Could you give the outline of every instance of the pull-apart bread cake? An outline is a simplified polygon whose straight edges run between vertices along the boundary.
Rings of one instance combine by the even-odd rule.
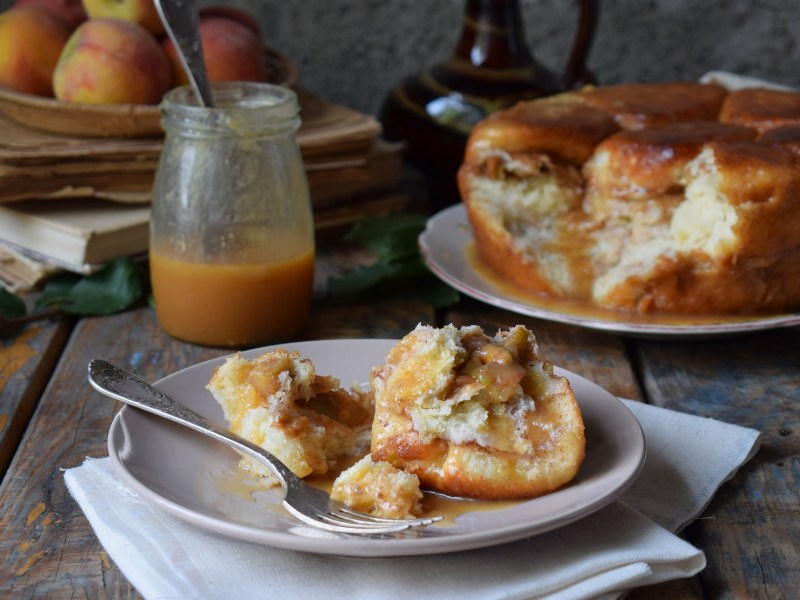
[[[761,89],[730,92],[718,85],[680,82],[597,87],[521,103],[490,116],[473,128],[458,179],[480,258],[503,278],[527,290],[548,295],[586,300],[599,306],[630,311],[678,313],[750,313],[800,308],[800,93]]]
[[[418,476],[423,487],[450,495],[487,499],[515,499],[535,497],[557,489],[575,478],[584,457],[585,443],[581,413],[568,380],[553,373],[553,366],[541,357],[534,334],[521,325],[489,337],[477,325],[459,328],[449,325],[440,329],[420,325],[391,350],[384,365],[372,369],[371,384],[375,402],[375,417],[372,430],[372,458]]]
[[[561,488],[576,476],[585,454],[584,424],[568,379],[554,374],[552,365],[541,357],[534,333],[520,325],[490,337],[478,326],[436,328],[420,325],[396,344],[383,363],[371,369],[369,392],[357,385],[345,391],[334,377],[318,375],[312,363],[295,352],[277,349],[249,361],[237,353],[216,369],[207,387],[222,407],[231,430],[274,454],[299,476],[337,474],[330,496],[362,512],[392,518],[420,516],[423,511],[421,487],[450,495],[493,500],[532,498]],[[267,467],[243,455],[240,466],[277,484]]]

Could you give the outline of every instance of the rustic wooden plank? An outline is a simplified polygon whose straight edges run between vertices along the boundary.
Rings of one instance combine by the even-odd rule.
[[[797,542],[800,537],[800,412],[800,329],[795,328],[739,337],[694,341],[641,341],[637,345],[647,396],[654,404],[762,430],[763,440],[759,453],[729,482],[723,486],[702,516],[685,531],[687,540],[706,551],[708,566],[699,576],[702,587],[709,596],[720,598],[790,598],[800,590],[800,552]]]
[[[57,360],[66,342],[72,323],[68,318],[52,321],[41,321],[28,324],[15,335],[0,339],[0,481],[4,475],[9,465],[33,413],[36,405],[48,381]]]
[[[663,583],[634,589],[624,597],[627,600],[700,600],[705,597],[700,588],[697,577],[670,581]]]
[[[225,349],[200,347],[171,339],[159,329],[151,309],[143,308],[108,317],[85,319],[79,322],[36,412],[13,467],[0,488],[0,552],[7,558],[0,574],[0,596],[13,592],[14,597],[138,597],[135,592],[103,551],[86,519],[66,489],[61,469],[80,465],[86,456],[99,457],[107,455],[106,441],[109,425],[119,405],[93,391],[86,382],[86,364],[93,357],[105,358],[149,380],[156,380],[174,371],[229,352]],[[421,320],[431,318],[432,311],[423,304],[400,302],[384,302],[342,307],[315,307],[310,325],[303,333],[304,339],[380,337],[399,337]]]
[[[604,333],[517,315],[470,300],[464,300],[454,309],[445,313],[444,320],[459,326],[474,324],[480,325],[488,333],[494,334],[498,329],[504,329],[517,324],[524,324],[536,334],[543,355],[555,364],[585,377],[618,396],[634,399],[641,399],[642,395],[629,361],[625,344],[620,338]]]
[[[399,339],[415,327],[419,322],[434,323],[436,318],[434,310],[428,305],[416,300],[390,301],[375,302],[367,300],[340,306],[318,306],[312,312],[309,325],[300,335],[305,340],[320,339],[375,338]]]
[[[147,334],[148,323],[141,311],[109,318],[84,320],[80,323],[38,411],[15,466],[2,489],[1,500],[4,553],[7,557],[6,585],[21,597],[34,597],[51,593],[98,598],[107,584],[117,596],[122,590],[131,591],[102,551],[92,531],[66,490],[59,469],[79,465],[85,456],[104,456],[103,438],[116,408],[113,402],[102,400],[88,388],[85,379],[86,362],[93,356],[105,356],[147,377],[146,360],[129,351],[131,340]],[[145,347],[154,352],[169,355],[161,341],[154,337]],[[59,581],[59,573],[81,575],[71,582]],[[34,463],[37,455],[42,464],[38,469]]]

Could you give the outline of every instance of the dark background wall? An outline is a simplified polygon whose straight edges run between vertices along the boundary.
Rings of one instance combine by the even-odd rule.
[[[246,8],[257,16],[262,25],[266,42],[291,58],[299,70],[301,85],[325,98],[374,114],[387,90],[402,77],[450,56],[458,36],[464,0],[200,0],[200,5],[225,4]],[[602,0],[600,21],[589,65],[601,83],[697,78],[710,69],[724,69],[800,87],[800,0]],[[577,4],[569,0],[521,0],[529,45],[540,61],[559,71],[565,64],[577,20]],[[0,9],[9,6],[13,0],[0,0]]]
[[[589,64],[601,83],[697,78],[708,70],[721,69],[762,77],[800,88],[800,2],[796,0],[601,0],[600,20]],[[385,93],[400,78],[450,56],[459,33],[463,0],[228,0],[256,13],[263,25],[266,41],[290,56],[298,67],[302,85],[330,99],[375,114]],[[566,62],[577,21],[577,3],[569,0],[521,0],[530,48],[541,62],[560,71]]]

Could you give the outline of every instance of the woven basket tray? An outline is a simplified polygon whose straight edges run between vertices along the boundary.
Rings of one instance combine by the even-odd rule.
[[[90,137],[151,137],[164,135],[160,123],[160,108],[156,105],[112,104],[90,104],[65,102],[51,98],[31,95],[0,88],[0,113],[12,120],[33,128],[54,133]],[[296,84],[297,72],[288,59],[275,50],[268,48],[265,53],[269,82],[290,87]]]

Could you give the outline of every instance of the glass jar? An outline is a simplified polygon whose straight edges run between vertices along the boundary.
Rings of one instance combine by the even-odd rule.
[[[213,85],[214,108],[201,107],[189,85],[168,92],[162,103],[162,123],[166,136],[154,184],[150,242],[150,272],[157,316],[162,329],[176,338],[204,345],[238,347],[290,339],[306,325],[311,303],[315,254],[313,217],[305,169],[295,135],[300,125],[297,95],[289,89],[260,83],[226,82]]]

